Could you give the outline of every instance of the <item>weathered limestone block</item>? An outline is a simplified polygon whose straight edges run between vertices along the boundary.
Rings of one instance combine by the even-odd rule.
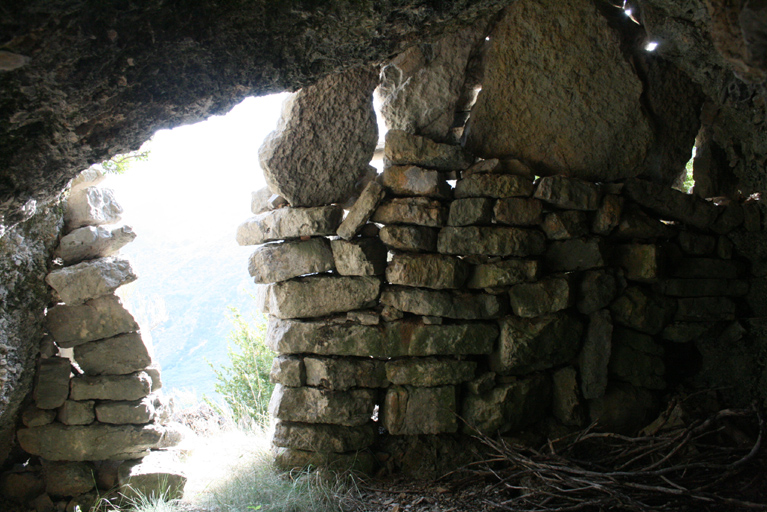
[[[57,423],[44,426],[18,430],[17,435],[20,446],[28,453],[53,461],[89,461],[126,458],[130,455],[135,454],[157,447],[161,442],[164,432],[162,428],[155,425],[131,426],[127,425],[105,425],[97,424],[86,426],[67,426]]]
[[[365,474],[372,474],[377,466],[377,462],[374,454],[364,451],[355,451],[343,453],[309,451],[290,448],[281,448],[276,451],[274,463],[277,468],[286,471],[309,468],[315,468],[319,467],[333,469],[339,471],[355,471]]]
[[[399,225],[387,225],[380,230],[379,237],[383,243],[393,249],[398,250],[420,252],[435,252],[437,248],[438,229],[419,226]]]
[[[46,493],[55,497],[74,496],[86,493],[95,487],[95,483],[94,478],[95,468],[88,464],[83,462],[52,462],[46,461],[43,466],[43,472],[46,489]]]
[[[410,435],[451,433],[457,431],[458,427],[456,413],[456,392],[455,387],[449,386],[422,388],[407,386],[395,386],[389,388],[384,401],[382,414],[384,427],[393,435]]]
[[[70,400],[80,401],[93,400],[137,400],[146,396],[151,392],[151,379],[146,372],[138,372],[133,374],[127,375],[83,376],[73,378],[70,382]]]
[[[657,406],[656,401],[651,391],[633,386],[627,383],[619,382],[611,382],[603,396],[590,402],[589,407],[590,420],[596,423],[601,430],[629,435],[634,435],[642,428],[648,425],[657,413]]]
[[[541,224],[542,204],[539,200],[530,198],[506,198],[497,200],[493,212],[494,219],[497,223],[510,225],[529,226]]]
[[[619,35],[591,2],[582,0],[566,0],[558,2],[519,2],[510,5],[490,35],[490,46],[484,61],[485,72],[480,93],[466,129],[466,148],[485,158],[512,155],[554,172],[600,181],[609,181],[637,174],[654,138],[650,122],[642,107],[643,86],[631,63],[623,54]]]
[[[484,173],[507,174],[520,174],[518,173],[507,172],[504,168],[503,162],[496,158],[490,158],[492,159],[480,160],[470,166],[469,168],[462,171],[460,176],[465,177],[473,175],[471,174]]]
[[[269,187],[265,186],[251,193],[251,212],[256,215],[270,210],[269,201],[273,194]]]
[[[70,194],[73,194],[82,190],[88,187],[95,187],[105,180],[106,176],[103,171],[95,166],[92,166],[82,171],[74,178],[72,180],[70,184]]]
[[[710,278],[735,279],[744,275],[744,269],[740,262],[729,260],[725,260],[714,258],[684,258],[675,263],[674,267],[670,272],[673,277],[682,278]]]
[[[376,301],[379,295],[380,279],[373,277],[310,276],[268,285],[268,309],[271,315],[281,318],[293,318],[316,317],[368,307]]]
[[[604,270],[591,270],[583,273],[581,279],[578,299],[576,303],[578,310],[584,314],[591,314],[609,305],[617,295],[618,291],[618,284],[616,278],[610,273]]]
[[[550,240],[564,240],[581,237],[587,235],[589,231],[586,214],[584,212],[575,210],[553,212],[546,215],[542,224],[542,228]]]
[[[716,219],[719,213],[717,207],[705,200],[693,194],[689,194],[641,179],[630,179],[625,184],[623,191],[626,196],[648,209],[665,218],[677,220],[703,230],[708,228]]]
[[[71,348],[86,342],[112,337],[121,334],[136,331],[140,328],[133,316],[122,304],[120,298],[114,295],[106,295],[88,301],[81,305],[74,306],[59,304],[48,310],[46,317],[47,328],[60,348]]]
[[[346,316],[347,320],[360,324],[365,325],[378,325],[381,321],[381,314],[375,310],[359,310],[357,311],[352,311],[348,312]]]
[[[338,228],[337,233],[341,238],[348,240],[356,236],[371,217],[385,196],[385,190],[376,180],[372,180],[366,186],[355,203],[349,210],[347,215]]]
[[[118,492],[129,500],[146,499],[156,501],[160,500],[165,501],[178,500],[182,498],[187,479],[185,475],[180,471],[180,465],[174,458],[173,454],[161,452],[153,452],[140,460],[128,460],[121,463],[117,473]]]
[[[267,136],[259,150],[259,159],[267,184],[271,190],[287,199],[292,206],[314,206],[342,202],[353,194],[354,188],[372,158],[378,138],[376,118],[372,102],[372,94],[378,82],[376,70],[371,67],[359,67],[337,74],[329,75],[313,85],[301,89],[285,101],[277,128]]]
[[[65,401],[69,393],[69,380],[71,369],[71,364],[68,358],[54,357],[45,359],[41,359],[38,364],[33,391],[33,398],[38,409],[55,409],[61,406]]]
[[[663,360],[664,351],[662,346],[654,342],[652,337],[632,330],[619,327],[613,331],[612,346],[609,364],[609,373],[617,379],[630,383],[638,387],[661,390],[667,386],[664,378],[665,372],[665,366]]]
[[[538,277],[540,266],[537,260],[508,259],[490,263],[475,265],[468,282],[467,286],[474,289],[481,288],[490,288],[508,286],[536,280]]]
[[[143,370],[152,379],[151,391],[154,392],[162,388],[161,372],[159,366],[155,361],[152,364]]]
[[[313,357],[306,356],[304,360],[306,371],[306,385],[338,391],[344,391],[353,387],[368,388],[382,388],[388,386],[384,362],[371,359],[340,359]]]
[[[627,240],[640,239],[672,238],[676,235],[677,231],[674,227],[661,222],[658,218],[650,216],[646,213],[634,203],[629,203],[624,206],[619,223],[616,228],[612,233],[614,237]]]
[[[676,301],[656,294],[639,287],[629,287],[611,304],[610,309],[615,323],[652,335],[658,334],[670,321],[676,310]]]
[[[275,446],[309,451],[343,453],[367,448],[374,442],[376,435],[376,428],[374,423],[370,422],[364,425],[355,427],[321,424],[311,424],[277,421],[271,443]]]
[[[56,411],[49,409],[40,409],[31,404],[22,411],[21,417],[23,424],[28,427],[42,426],[53,422],[56,418]]]
[[[428,357],[430,358],[409,358],[386,362],[385,370],[388,380],[395,385],[408,385],[420,387],[433,387],[449,385],[456,385],[470,380],[474,378],[477,366],[477,362],[442,358]]]
[[[88,375],[123,375],[142,370],[150,365],[152,360],[149,348],[144,342],[140,333],[129,333],[102,340],[90,342],[76,346],[74,350],[74,357],[81,369]]]
[[[360,238],[349,241],[341,239],[331,241],[332,253],[337,271],[341,276],[370,276],[383,274],[386,268],[387,250],[384,244],[377,238]]]
[[[394,129],[387,132],[385,142],[384,162],[388,165],[413,165],[443,171],[452,171],[465,169],[471,165],[473,158],[463,150],[461,146],[435,143],[427,138],[411,134],[401,130]]]
[[[537,317],[556,312],[569,307],[574,303],[576,293],[573,276],[566,275],[558,277],[550,277],[537,282],[517,284],[510,289],[509,293],[511,307],[515,315],[522,317]]]
[[[624,198],[614,194],[606,194],[603,198],[600,206],[596,212],[592,224],[592,231],[596,234],[605,236],[610,234],[618,225],[622,214]]]
[[[748,293],[749,287],[747,280],[714,278],[706,279],[672,279],[660,280],[653,288],[658,292],[665,295],[679,297],[704,297],[727,296],[743,296]]]
[[[664,259],[664,255],[661,247],[653,244],[624,244],[617,247],[615,254],[616,255],[615,262],[623,269],[626,279],[641,282],[654,282],[661,276]]]
[[[250,258],[248,270],[255,283],[261,284],[273,283],[308,274],[321,273],[336,269],[329,241],[325,238],[313,238],[308,240],[266,244],[257,248]]]
[[[424,196],[439,199],[450,199],[453,194],[444,174],[434,170],[425,169],[412,165],[403,165],[401,166],[391,166],[385,169],[382,175],[382,185],[398,196]]]
[[[504,312],[505,308],[498,296],[472,293],[439,291],[397,286],[385,287],[381,295],[381,303],[395,308],[401,311],[405,311],[420,315],[472,320],[496,318]]]
[[[331,391],[308,387],[296,388],[287,387],[277,384],[274,389],[269,407],[270,414],[280,420],[309,423],[320,423],[349,426],[359,426],[367,424],[372,416],[376,397],[376,391],[371,389],[356,389],[345,391]]]
[[[552,377],[553,384],[552,389],[552,414],[565,425],[574,426],[583,426],[586,419],[586,410],[581,402],[577,374],[576,370],[573,367],[569,366],[555,372]]]
[[[705,256],[711,254],[714,250],[716,246],[717,240],[715,236],[691,232],[689,231],[680,231],[678,237],[677,241],[682,251],[690,255],[697,256]]]
[[[550,368],[568,362],[577,355],[581,347],[581,336],[583,332],[583,325],[572,313],[560,312],[555,314],[534,318],[505,317],[500,321],[501,331],[498,345],[490,358],[491,371],[501,374],[521,375]]]
[[[448,226],[464,226],[473,225],[490,224],[493,214],[493,207],[495,202],[492,198],[475,197],[470,198],[458,199],[451,203],[447,223]]]
[[[112,424],[145,424],[151,422],[155,416],[155,409],[152,401],[148,396],[142,399],[133,401],[110,401],[101,403],[95,406],[96,419],[101,423]]]
[[[122,226],[111,231],[98,226],[85,226],[77,229],[62,237],[53,257],[61,258],[64,265],[71,265],[86,260],[110,256],[135,239],[136,235],[129,226]]]
[[[474,434],[478,432],[490,435],[500,432],[519,429],[537,422],[544,418],[549,412],[551,400],[551,382],[546,374],[536,374],[529,377],[514,379],[511,383],[502,384],[481,395],[469,395],[464,398],[461,415],[465,422],[462,429],[465,434]]]
[[[340,324],[323,321],[305,321],[270,319],[265,342],[275,351],[284,354],[310,353],[314,354],[387,358],[401,356],[489,354],[498,335],[498,326],[493,324],[471,323],[440,325],[425,325],[419,322],[407,320],[386,323],[382,326],[369,326],[351,323]]]
[[[496,386],[496,374],[493,372],[486,372],[466,384],[466,389],[472,394],[477,395],[481,395],[488,392]]]
[[[545,254],[544,260],[550,271],[557,272],[563,272],[593,269],[605,266],[604,250],[602,240],[595,238],[583,238],[552,242],[548,247]]]
[[[56,290],[63,302],[69,305],[76,305],[100,296],[112,294],[118,287],[136,280],[137,276],[133,273],[129,261],[112,257],[106,257],[55,270],[46,276],[46,283]]]
[[[599,206],[599,197],[600,193],[599,188],[596,184],[579,179],[562,176],[548,176],[541,179],[534,193],[534,197],[562,209],[590,211],[597,210]]]
[[[605,309],[589,314],[589,321],[581,351],[578,357],[578,365],[580,370],[581,384],[581,390],[585,399],[589,400],[598,398],[604,395],[608,382],[608,367],[611,353],[613,329],[612,319],[609,311]]]
[[[257,215],[242,223],[237,229],[236,239],[239,245],[256,245],[268,242],[294,238],[331,235],[335,234],[341,222],[344,210],[338,206],[331,205],[312,208],[282,208]]]
[[[736,306],[733,300],[725,297],[695,297],[693,298],[682,298],[678,299],[678,306],[674,319],[677,321],[714,321],[735,320]]]
[[[522,176],[503,174],[496,174],[479,173],[472,174],[456,182],[455,195],[456,199],[472,197],[506,198],[517,197],[528,197],[532,195],[533,191],[533,183],[531,179]]]
[[[386,268],[386,280],[391,284],[438,289],[456,289],[462,287],[469,275],[469,266],[457,257],[438,254],[428,254],[396,253]]]
[[[412,224],[429,227],[440,227],[445,224],[447,216],[447,210],[439,201],[430,199],[423,197],[414,197],[410,198],[396,198],[386,201],[379,205],[372,218],[373,222],[385,224]]]
[[[73,230],[83,226],[90,226],[116,223],[120,220],[123,209],[117,202],[111,189],[92,187],[86,187],[71,193],[67,199],[64,219],[68,230]]]
[[[57,416],[57,420],[66,425],[87,425],[95,421],[95,402],[92,400],[80,401],[68,400],[58,409]]]
[[[302,358],[293,356],[283,355],[279,355],[273,359],[273,363],[270,372],[270,382],[290,387],[300,387],[306,385],[306,370]]]
[[[543,253],[545,249],[545,236],[541,232],[523,228],[509,227],[482,227],[471,226],[467,227],[445,227],[440,231],[438,239],[438,252],[445,254],[468,255],[475,254],[497,256],[511,256],[524,257]]]

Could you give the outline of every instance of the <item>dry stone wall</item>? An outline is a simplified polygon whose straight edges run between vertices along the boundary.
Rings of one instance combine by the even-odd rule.
[[[370,470],[383,461],[391,468],[414,467],[413,457],[442,457],[447,450],[460,450],[475,432],[544,438],[596,422],[604,430],[633,434],[654,419],[664,392],[680,384],[699,386],[723,385],[715,366],[724,354],[746,353],[758,312],[751,307],[754,257],[738,251],[738,239],[764,236],[759,199],[709,201],[636,178],[614,183],[595,183],[559,175],[535,179],[523,168],[516,174],[497,160],[476,161],[461,149],[393,129],[387,135],[385,172],[368,185],[343,220],[340,206],[263,208],[237,229],[240,244],[261,244],[251,257],[250,272],[265,287],[264,306],[270,317],[266,341],[278,354],[270,376],[277,385],[270,407],[277,423],[273,441],[280,467],[338,463]],[[742,390],[754,383],[740,376],[728,383]],[[430,448],[405,450],[407,444]]]
[[[127,225],[110,230],[102,226],[119,222],[122,211],[111,190],[97,187],[104,175],[90,168],[73,181],[64,212],[65,230],[55,253],[57,261],[45,280],[53,290],[54,305],[48,309],[46,319],[48,335],[41,349],[30,402],[21,415],[23,427],[16,432],[20,447],[39,462],[5,474],[0,481],[4,496],[32,503],[37,510],[53,509],[55,501],[68,510],[78,505],[87,510],[101,496],[111,490],[126,496],[137,489],[149,496],[163,481],[173,496],[182,493],[185,477],[177,471],[159,467],[163,458],[157,451],[173,447],[180,441],[180,431],[168,423],[169,404],[159,391],[161,387],[159,368],[153,363],[151,347],[142,337],[139,325],[114,292],[119,287],[136,279],[129,262],[115,254],[136,236]]]

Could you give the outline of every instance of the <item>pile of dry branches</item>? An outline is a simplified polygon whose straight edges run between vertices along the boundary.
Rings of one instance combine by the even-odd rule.
[[[745,410],[723,410],[707,419],[680,424],[659,426],[650,434],[634,437],[595,432],[592,426],[583,431],[549,443],[537,451],[486,437],[480,439],[489,448],[490,458],[473,467],[474,476],[497,478],[495,486],[505,490],[501,495],[509,499],[496,501],[486,500],[487,505],[501,510],[562,512],[579,510],[676,511],[767,510],[767,483],[762,446],[765,427],[761,412],[756,407]]]

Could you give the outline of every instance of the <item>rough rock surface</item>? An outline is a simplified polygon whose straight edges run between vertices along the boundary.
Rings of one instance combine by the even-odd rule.
[[[456,385],[470,380],[474,378],[477,366],[477,362],[442,358],[428,357],[430,358],[412,358],[386,362],[385,370],[388,380],[395,385],[409,385],[421,387],[432,387],[448,385]]]
[[[480,264],[475,266],[467,285],[470,288],[489,288],[514,285],[516,284],[535,280],[538,276],[539,270],[539,265],[538,260],[509,259],[490,263]]]
[[[138,400],[150,394],[152,384],[152,380],[146,372],[138,372],[133,374],[125,375],[81,376],[70,380],[70,399],[75,401],[98,400]]]
[[[268,292],[268,310],[270,314],[280,318],[293,318],[316,317],[368,307],[379,297],[380,279],[372,277],[311,276],[269,285]]]
[[[118,468],[117,479],[120,494],[130,500],[147,499],[151,500],[168,501],[181,499],[187,480],[186,476],[180,470],[180,465],[173,454],[159,451],[155,451],[140,460],[130,460],[122,462]]]
[[[129,226],[122,226],[111,231],[99,226],[86,226],[74,230],[62,238],[54,256],[62,259],[64,265],[71,265],[87,259],[94,259],[112,255],[125,245],[135,239],[136,235]]]
[[[438,171],[425,169],[411,165],[403,165],[401,166],[391,166],[385,169],[381,178],[382,184],[395,195],[402,196],[423,196],[441,199],[451,199],[452,191],[446,180],[445,174]]]
[[[343,210],[337,206],[325,206],[313,208],[284,208],[256,215],[240,225],[237,229],[236,239],[239,245],[255,245],[267,242],[309,236],[323,236],[335,234],[342,220]]]
[[[396,198],[383,202],[377,209],[372,218],[374,222],[386,224],[411,224],[429,227],[440,227],[444,225],[447,217],[447,210],[438,200],[430,200],[424,197],[413,197],[411,198]]]
[[[53,357],[40,360],[35,377],[35,383],[33,393],[35,404],[39,409],[55,409],[62,405],[66,399],[69,393],[69,379],[71,371],[71,363],[68,358]]]
[[[496,256],[513,256],[522,257],[541,254],[545,248],[545,236],[541,232],[522,228],[508,227],[483,227],[469,226],[467,227],[446,227],[441,230],[438,239],[438,252],[445,254],[452,254],[469,255],[474,254]]]
[[[611,316],[609,310],[601,310],[591,314],[584,338],[583,346],[578,357],[578,362],[581,375],[581,388],[584,399],[590,399],[599,398],[604,395],[608,382],[608,364],[610,359],[613,328]]]
[[[395,308],[401,311],[405,311],[420,315],[443,317],[458,319],[486,319],[495,318],[504,312],[504,304],[497,296],[486,294],[477,294],[462,292],[451,292],[399,286],[391,286],[384,289],[381,295],[381,303]]]
[[[275,446],[310,451],[341,453],[364,449],[372,444],[376,436],[376,430],[374,424],[370,423],[356,427],[349,427],[337,425],[319,424],[312,424],[278,421],[276,425],[272,441]]]
[[[69,496],[83,494],[91,490],[95,485],[93,474],[95,469],[91,465],[81,462],[46,462],[43,467],[44,471],[44,478],[46,486],[46,493],[52,496],[57,497]]]
[[[370,359],[344,359],[305,357],[304,362],[306,370],[306,385],[311,386],[333,390],[342,391],[355,387],[368,388],[380,388],[388,386],[384,362]]]
[[[64,302],[69,305],[78,305],[88,300],[113,293],[118,287],[133,282],[138,277],[133,273],[129,261],[112,257],[106,257],[55,270],[46,276],[46,281],[59,295]]]
[[[122,208],[117,202],[111,189],[96,187],[87,187],[70,193],[66,203],[64,218],[67,230],[73,230],[85,226],[90,226],[106,224],[113,224],[119,221],[123,212]]]
[[[439,289],[456,289],[462,287],[469,274],[469,266],[457,257],[437,254],[419,254],[399,253],[394,255],[386,268],[386,280],[392,284]]]
[[[534,423],[542,419],[548,413],[551,400],[551,382],[547,376],[541,373],[528,377],[515,379],[513,382],[501,385],[481,395],[470,395],[464,402],[461,416],[467,422],[463,427],[463,433],[475,435],[476,430],[488,434],[518,429]]]
[[[151,422],[155,415],[155,408],[149,396],[142,399],[134,401],[110,401],[99,403],[95,408],[96,419],[101,423],[112,424],[145,424]]]
[[[386,429],[393,435],[405,435],[436,434],[456,431],[458,427],[456,412],[456,392],[453,386],[432,387],[426,388],[422,387],[396,386],[388,389],[383,406],[383,423]]]
[[[377,70],[372,67],[362,67],[324,78],[315,84],[300,90],[286,100],[276,130],[267,136],[259,150],[259,159],[267,184],[271,190],[287,199],[291,206],[316,206],[343,202],[353,194],[355,186],[366,171],[379,138],[372,98],[373,91],[378,84]]]
[[[338,228],[337,233],[339,237],[349,240],[357,234],[373,214],[383,198],[384,198],[385,192],[382,186],[377,181],[373,180],[365,187],[357,200],[350,209],[346,217]]]
[[[486,71],[482,88],[466,129],[466,147],[483,158],[513,156],[529,161],[549,173],[565,173],[583,178],[608,181],[637,174],[653,139],[650,123],[641,107],[642,83],[622,53],[619,36],[589,0],[566,0],[562,2],[531,3],[517,2],[509,6],[491,34],[491,45],[484,63]]]
[[[89,342],[74,347],[74,358],[83,371],[89,375],[126,375],[143,369],[150,365],[152,360],[149,347],[145,344],[140,333],[129,333],[115,336],[107,339]]]
[[[387,251],[383,243],[378,238],[360,238],[349,241],[341,239],[331,241],[332,255],[335,261],[335,266],[338,273],[343,276],[370,276],[383,274],[386,267]]]
[[[427,138],[411,134],[397,129],[388,131],[386,135],[384,159],[388,165],[414,165],[425,168],[443,171],[453,171],[465,169],[470,166],[473,160],[460,146],[437,143]]]
[[[95,402],[91,400],[81,401],[68,400],[58,409],[57,416],[57,420],[66,425],[86,425],[92,423],[95,419]]]
[[[357,389],[346,391],[330,391],[307,387],[297,388],[284,387],[278,384],[275,388],[270,401],[269,410],[270,414],[280,420],[310,423],[322,423],[347,426],[351,427],[365,425],[370,421],[375,403],[376,391],[367,389]]]
[[[435,252],[437,249],[438,230],[431,228],[421,226],[405,225],[386,225],[381,230],[379,235],[382,242],[393,249],[418,252]]]
[[[256,284],[262,284],[278,282],[303,275],[327,272],[335,268],[333,253],[330,248],[330,244],[327,239],[318,237],[308,240],[295,241],[261,245],[250,257],[248,269]]]
[[[46,318],[47,327],[59,347],[70,348],[86,342],[108,338],[119,334],[136,331],[140,328],[133,316],[122,304],[120,298],[114,295],[105,296],[90,300],[81,305],[73,306],[59,304],[48,310]]]
[[[493,174],[477,173],[479,174],[472,174],[458,181],[456,185],[455,194],[455,198],[482,197],[502,198],[517,197],[526,197],[531,195],[533,191],[533,182],[528,178],[515,175]]]
[[[494,200],[490,198],[476,197],[471,198],[457,199],[451,203],[449,213],[447,224],[449,226],[462,226],[488,224],[491,222],[493,215]]]

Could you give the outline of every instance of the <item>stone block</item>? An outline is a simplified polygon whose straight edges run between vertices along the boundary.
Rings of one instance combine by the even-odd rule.
[[[493,217],[496,223],[502,224],[522,226],[533,226],[541,223],[542,208],[542,204],[540,200],[529,198],[506,198],[504,199],[499,199],[494,206]]]
[[[481,395],[487,393],[496,386],[496,374],[493,372],[486,372],[467,383],[466,388],[472,395]]]
[[[641,239],[671,238],[677,235],[677,230],[673,227],[662,222],[658,218],[652,217],[646,213],[633,203],[630,203],[625,206],[617,227],[613,230],[612,235],[617,238],[630,240]]]
[[[31,404],[23,409],[21,416],[23,424],[28,427],[42,426],[53,422],[56,418],[56,411],[51,409],[38,409],[35,405]]]
[[[735,279],[739,277],[743,277],[745,273],[744,267],[738,262],[730,260],[723,260],[715,258],[684,258],[674,263],[670,273],[672,277],[683,278],[708,278]]]
[[[145,499],[151,502],[171,502],[182,498],[187,479],[185,475],[180,470],[180,465],[175,459],[173,454],[162,452],[154,452],[140,460],[127,460],[120,464],[117,472],[118,492],[129,500]]]
[[[424,137],[408,133],[402,130],[389,130],[386,135],[384,154],[385,163],[392,165],[414,165],[426,168],[447,171],[461,170],[470,166],[473,161],[472,157],[459,146],[436,143]]]
[[[666,383],[664,378],[665,372],[665,367],[663,359],[664,351],[662,346],[654,342],[651,336],[628,329],[619,327],[613,331],[612,346],[609,364],[609,374],[618,380],[624,381],[638,387],[659,390],[665,389]]]
[[[490,358],[491,371],[501,374],[522,375],[550,368],[571,361],[580,351],[583,326],[576,316],[567,312],[561,312],[538,318],[505,317],[500,321],[501,329],[498,345]]]
[[[62,259],[64,265],[68,266],[86,260],[110,256],[135,239],[136,235],[129,226],[123,226],[110,231],[97,225],[78,228],[61,238],[59,245],[54,253],[54,257]]]
[[[437,248],[438,229],[419,226],[399,225],[388,225],[381,228],[379,236],[382,242],[389,247],[396,250],[420,252],[435,252]]]
[[[82,171],[71,181],[69,189],[71,194],[78,192],[88,187],[96,187],[106,179],[106,176],[103,171],[96,166],[92,166]]]
[[[603,244],[601,240],[596,238],[584,238],[580,239],[576,239],[552,242],[547,249],[544,258],[545,263],[550,271],[555,272],[565,272],[581,270],[588,270],[605,266],[605,261]]]
[[[150,365],[152,361],[151,354],[140,333],[129,333],[115,336],[107,339],[90,342],[76,346],[74,350],[74,358],[82,370],[89,375],[123,375],[142,370]]]
[[[66,425],[87,425],[92,423],[96,420],[95,413],[95,402],[92,400],[80,401],[68,400],[57,410],[57,420]]]
[[[305,237],[327,236],[335,234],[342,220],[343,209],[338,206],[331,205],[311,208],[282,208],[257,215],[240,224],[237,229],[236,238],[239,245],[256,245],[268,242]]]
[[[45,484],[39,471],[33,471],[28,466],[21,470],[4,472],[0,478],[0,493],[4,498],[21,502],[26,503],[45,492]]]
[[[148,396],[142,399],[133,401],[111,401],[100,403],[95,407],[95,412],[97,420],[101,423],[112,424],[145,424],[151,422],[155,416],[155,409],[152,401]]]
[[[81,305],[72,306],[59,304],[48,310],[46,317],[46,323],[49,331],[60,348],[71,348],[87,342],[108,338],[125,333],[138,331],[139,327],[133,316],[123,305],[120,298],[114,295],[106,295],[88,301]]]
[[[626,181],[623,191],[625,195],[634,201],[665,219],[677,220],[703,230],[709,228],[719,214],[717,207],[705,200],[693,194],[688,194],[648,181],[634,178]]]
[[[386,268],[386,280],[391,284],[438,289],[453,289],[462,287],[469,275],[469,266],[457,257],[438,254],[428,254],[396,253]]]
[[[603,396],[590,402],[589,411],[591,421],[597,423],[597,427],[601,430],[629,435],[634,435],[641,429],[648,425],[656,416],[658,406],[652,392],[642,388],[638,388],[627,383],[617,382],[611,382]]]
[[[67,426],[57,423],[39,427],[20,429],[17,433],[19,444],[28,453],[52,461],[93,461],[111,459],[124,459],[133,457],[137,454],[156,447],[160,444],[164,433],[163,428],[153,425],[134,426],[130,425],[107,425],[97,424],[85,426]]]
[[[481,197],[470,197],[472,198],[456,199],[451,203],[447,222],[447,226],[464,226],[490,224],[492,220],[494,203],[494,199]]]
[[[451,199],[452,191],[448,184],[444,174],[434,170],[425,169],[412,165],[401,165],[387,167],[382,174],[381,183],[396,196],[422,196],[440,199]]]
[[[664,255],[661,247],[653,244],[624,244],[617,247],[615,253],[615,262],[623,269],[626,279],[641,282],[656,282],[661,275],[664,261]]]
[[[552,414],[562,423],[569,426],[583,426],[586,420],[586,410],[584,406],[581,402],[577,374],[576,370],[571,366],[567,366],[555,372],[552,377]]]
[[[307,451],[340,453],[363,450],[373,444],[376,436],[376,426],[372,422],[356,427],[351,427],[336,425],[297,423],[282,421],[278,421],[275,426],[274,434],[271,443],[275,446]]]
[[[533,189],[533,183],[531,179],[522,176],[503,174],[478,173],[469,175],[457,182],[455,190],[455,196],[457,199],[470,197],[487,197],[499,199],[503,198],[520,197],[528,197],[532,195]]]
[[[678,306],[674,319],[677,321],[716,321],[735,320],[736,306],[733,300],[725,297],[695,297],[693,298],[682,298],[678,299]]]
[[[597,210],[599,206],[599,187],[593,183],[579,179],[562,176],[549,176],[541,178],[534,193],[534,197],[554,206],[562,209],[592,211]]]
[[[399,310],[426,316],[439,316],[448,318],[476,320],[496,318],[505,312],[505,305],[498,296],[463,292],[442,291],[396,286],[388,286],[382,291],[380,302]]]
[[[515,315],[528,318],[541,316],[559,311],[569,307],[574,304],[576,293],[573,276],[566,275],[558,277],[550,277],[537,282],[517,284],[510,289],[509,294],[511,307]]]
[[[344,239],[349,240],[357,235],[371,217],[385,196],[385,189],[375,180],[371,180],[365,187],[357,200],[351,208],[345,218],[341,223],[337,231],[338,236]]]
[[[515,285],[515,284],[533,281],[537,279],[539,274],[540,266],[537,260],[509,259],[488,263],[475,265],[468,281],[467,286],[474,289],[481,288],[491,288]]]
[[[106,257],[55,270],[46,276],[46,281],[58,294],[67,305],[77,305],[94,298],[111,294],[120,286],[135,281],[138,277],[133,273],[129,261],[111,257]]]
[[[474,435],[478,432],[487,435],[491,435],[520,429],[533,424],[543,419],[550,412],[551,394],[551,383],[548,376],[544,374],[536,374],[528,377],[518,378],[509,383],[502,384],[481,395],[467,395],[463,400],[461,416],[465,422],[462,428],[464,433]]]
[[[120,220],[123,210],[114,197],[114,190],[90,186],[71,192],[66,201],[64,216],[66,228],[70,231],[83,226],[93,226],[107,224],[114,224]]]
[[[33,398],[38,409],[55,409],[61,406],[65,401],[69,394],[69,384],[71,369],[70,359],[58,357],[53,357],[46,359],[41,359],[38,364],[33,390]]]
[[[420,387],[433,387],[449,385],[454,385],[473,380],[477,366],[477,362],[443,358],[427,357],[429,358],[409,358],[386,362],[385,370],[388,380],[395,385],[408,385]]]
[[[581,380],[581,390],[584,398],[588,400],[599,398],[604,395],[608,382],[608,369],[611,353],[613,329],[612,319],[609,311],[604,309],[590,314],[582,348],[578,358],[578,364]]]
[[[479,173],[488,173],[505,174],[502,163],[498,158],[492,158],[481,160],[473,164],[467,169],[463,170],[461,174],[464,177]]]
[[[545,249],[545,236],[541,232],[529,229],[513,227],[445,227],[440,231],[437,244],[438,252],[445,254],[470,255],[509,256],[523,257],[542,254]]]
[[[618,225],[622,214],[624,202],[624,198],[618,195],[610,194],[606,194],[603,198],[601,204],[596,213],[592,222],[592,232],[599,235],[606,236],[610,234]]]
[[[542,224],[542,228],[550,240],[565,240],[582,237],[588,234],[589,230],[587,218],[585,212],[574,210],[550,212],[545,217]]]
[[[323,273],[335,269],[335,264],[329,241],[324,238],[311,238],[313,239],[278,243],[273,243],[262,245],[251,255],[248,268],[249,272],[255,283],[260,284],[274,283],[300,276],[310,274]]]
[[[308,451],[289,448],[281,448],[276,451],[274,463],[277,468],[283,471],[289,471],[308,468],[325,468],[341,472],[353,471],[365,474],[372,474],[377,466],[377,462],[373,454],[365,451],[357,452],[356,451],[343,453]]]
[[[591,314],[609,305],[617,295],[618,291],[618,283],[615,277],[610,273],[604,270],[592,270],[584,272],[581,278],[579,289],[579,295],[576,304],[579,311],[584,314]]]
[[[268,309],[270,314],[282,319],[289,318],[319,317],[335,313],[364,308],[375,303],[379,295],[380,279],[373,277],[314,276],[299,278],[269,285],[268,294]]]
[[[360,324],[365,325],[378,325],[381,320],[381,314],[375,310],[360,310],[356,311],[351,311],[347,313],[347,320]]]
[[[644,333],[654,335],[662,331],[673,317],[677,307],[676,301],[659,295],[639,287],[628,287],[612,304],[610,308],[614,322]]]
[[[428,227],[439,227],[444,226],[447,218],[447,210],[439,201],[430,199],[423,197],[411,197],[409,198],[395,198],[385,201],[379,205],[372,218],[373,222],[385,224],[407,224],[418,225]]]
[[[705,256],[711,254],[714,250],[717,240],[715,236],[691,232],[689,231],[680,231],[677,241],[681,249],[687,254],[695,256]]]
[[[334,391],[308,387],[296,388],[291,388],[276,384],[270,401],[269,410],[271,415],[278,419],[287,421],[309,423],[319,423],[349,426],[359,426],[367,424],[372,416],[377,394],[376,390],[370,389],[356,389],[345,391]]]
[[[95,480],[94,475],[95,471],[94,467],[87,463],[83,462],[48,462],[46,461],[43,466],[43,472],[47,495],[56,497],[75,496],[86,493],[93,489],[95,485]]]
[[[270,382],[289,387],[301,387],[306,385],[306,370],[302,358],[294,356],[281,355],[274,358],[270,373]]]
[[[387,254],[386,246],[377,238],[360,238],[349,241],[341,239],[331,241],[332,254],[335,261],[335,266],[338,273],[343,276],[371,276],[383,274],[386,268]]]
[[[71,379],[70,384],[70,399],[76,401],[99,400],[137,400],[150,394],[152,382],[147,372],[138,372],[127,375],[82,376]]]
[[[744,223],[744,229],[748,232],[756,232],[761,231],[761,217],[760,206],[758,202],[752,200],[748,200],[743,203]]]
[[[255,215],[266,212],[270,210],[269,200],[273,195],[270,189],[265,186],[251,193],[251,212]]]
[[[455,387],[449,386],[422,388],[407,386],[396,386],[388,388],[382,409],[383,425],[391,435],[412,435],[449,433],[456,432],[458,428],[456,412],[456,392]]]
[[[143,370],[150,377],[152,382],[151,387],[151,391],[154,392],[162,388],[161,371],[159,366],[155,361],[149,366]]]
[[[353,388],[382,388],[388,386],[384,361],[369,359],[338,359],[322,357],[312,357],[308,356],[303,359],[306,370],[306,385],[338,391],[343,391]]]
[[[700,278],[698,279],[665,279],[658,282],[654,287],[657,292],[665,295],[679,297],[701,297],[730,296],[735,297],[747,295],[749,289],[748,281],[739,279],[722,279],[716,278],[704,279]]]

